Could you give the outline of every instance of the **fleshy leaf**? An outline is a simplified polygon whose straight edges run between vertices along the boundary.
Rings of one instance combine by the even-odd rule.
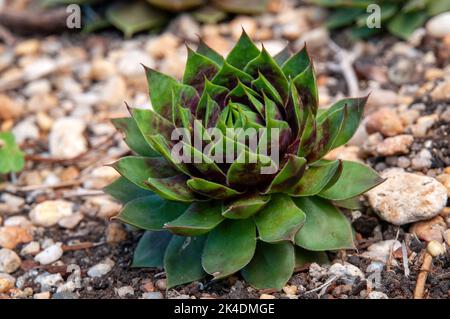
[[[222,206],[221,202],[213,201],[206,202],[195,202],[180,216],[176,219],[169,222],[164,225],[164,228],[178,235],[189,236],[198,236],[209,232],[220,224],[224,219],[221,213],[222,211]]]
[[[268,4],[268,0],[225,0],[227,1],[219,0],[212,0],[213,3],[218,7],[227,12],[239,14],[258,14],[263,13],[266,9]]]
[[[301,180],[305,170],[306,166],[306,159],[293,155],[289,155],[287,161],[281,170],[277,174],[265,192],[266,193],[271,193],[284,192],[288,189],[290,189]]]
[[[121,132],[125,135],[124,141],[128,145],[130,149],[139,155],[149,157],[157,157],[160,155],[155,151],[151,147],[146,141],[133,118],[116,118],[111,120],[116,129]]]
[[[184,75],[183,76],[183,83],[193,86],[198,92],[202,92],[205,83],[205,79],[211,80],[218,71],[220,67],[215,62],[204,56],[194,51],[188,47],[188,58]]]
[[[299,207],[295,205],[290,196],[283,194],[274,194],[269,202],[255,217],[255,221],[258,231],[260,240],[271,243],[283,241],[294,241],[294,237],[305,221],[305,215]]]
[[[337,201],[333,201],[333,203],[335,206],[351,210],[358,210],[362,208],[363,207],[361,202],[359,196],[358,196],[344,200]]]
[[[147,0],[149,3],[156,7],[158,7],[165,10],[178,12],[179,11],[183,11],[191,9],[201,5],[205,3],[205,0]]]
[[[289,44],[285,46],[283,50],[282,50],[273,57],[274,59],[280,67],[292,56],[290,48],[290,46]]]
[[[105,187],[103,191],[122,203],[125,204],[137,198],[149,196],[155,194],[150,191],[137,186],[137,185],[128,180],[128,179],[121,176],[112,183]]]
[[[157,151],[155,147],[153,147],[151,137],[156,135],[160,135],[164,137],[167,141],[171,140],[172,133],[175,128],[171,121],[172,120],[171,116],[169,120],[152,110],[144,109],[133,108],[129,108],[130,112],[141,132],[146,141]],[[166,107],[171,110],[171,103]],[[172,96],[172,91],[170,91],[170,100]]]
[[[298,246],[295,246],[295,268],[298,269],[304,267],[309,264],[313,263],[317,263],[320,265],[328,264],[330,262],[326,253],[321,251],[312,251],[304,249]]]
[[[188,177],[181,175],[176,175],[176,176],[164,178],[148,178],[147,183],[148,187],[157,194],[162,197],[168,200],[178,201],[185,202],[191,202],[198,199],[192,191],[187,185],[187,181]]]
[[[224,204],[224,210],[222,214],[227,218],[232,219],[245,219],[250,217],[258,212],[268,203],[270,199],[270,195],[262,195],[254,193],[255,194],[246,195],[242,196],[242,197]]]
[[[311,61],[307,51],[306,46],[305,47],[287,60],[282,66],[282,70],[286,77],[291,79],[295,79],[297,75],[305,71],[307,67],[311,64]]]
[[[187,181],[187,185],[195,192],[210,198],[217,199],[224,199],[236,196],[242,193],[224,185],[213,182],[201,178],[197,178],[193,177]]]
[[[274,289],[281,290],[290,278],[294,270],[295,262],[294,247],[291,243],[285,242],[273,244],[265,243],[260,241],[257,245],[255,255],[252,260],[241,272],[244,279],[257,289]]]
[[[167,277],[167,284],[168,288],[201,279],[207,275],[202,268],[201,258],[206,236],[188,237],[174,235],[168,245],[164,259],[164,266]]]
[[[387,27],[390,32],[394,35],[403,39],[406,40],[411,36],[413,32],[424,24],[427,18],[427,15],[425,11],[417,11],[419,12],[401,13],[396,15],[393,19],[388,22]]]
[[[383,182],[384,180],[372,169],[366,165],[355,162],[347,161],[343,161],[343,169],[340,177],[334,185],[318,194],[318,195],[329,200],[340,201],[355,197],[364,193]]]
[[[247,265],[251,260],[254,254],[256,246],[256,228],[252,219],[247,219],[243,220],[225,220],[217,227],[209,233],[202,255],[202,264],[205,271],[214,276],[215,279],[223,278],[232,274],[238,271]]]
[[[250,84],[253,79],[250,75],[239,69],[233,66],[229,63],[225,61],[223,65],[219,71],[211,81],[213,83],[217,85],[223,86],[231,90],[237,85],[239,81],[246,84]]]
[[[306,219],[305,223],[295,237],[295,243],[299,246],[305,249],[315,251],[320,251],[344,249],[355,249],[352,230],[350,224],[343,214],[334,206],[326,200],[318,197],[301,197],[293,199],[297,206],[301,208],[306,215]]]
[[[295,85],[304,105],[310,109],[315,116],[318,106],[318,91],[314,69],[313,65],[311,62],[306,69],[301,73],[296,76],[293,80],[294,84]]]
[[[311,166],[305,171],[302,177],[296,184],[286,191],[286,192],[292,196],[312,196],[317,194],[321,192],[328,184],[335,175],[338,170],[340,165],[342,165],[340,161],[336,160],[336,161],[324,163],[325,164]]]
[[[162,230],[165,223],[177,218],[186,211],[189,205],[165,200],[155,194],[151,196],[143,197],[135,199],[127,203],[122,210],[119,215],[114,218],[116,218],[123,222],[145,230]]]
[[[18,172],[22,170],[25,164],[24,153],[20,150],[15,141],[15,138],[13,134],[8,132],[0,132],[0,173]]]
[[[249,37],[244,29],[237,43],[226,58],[226,62],[238,69],[243,70],[247,63],[249,61],[255,58],[260,54],[259,50]]]
[[[208,58],[216,63],[221,67],[223,66],[224,60],[223,56],[221,55],[210,47],[209,47],[200,37],[198,46],[196,52]]]
[[[169,243],[172,238],[172,233],[165,231],[160,231],[156,232],[152,231],[146,231],[141,237],[137,246],[134,253],[132,265],[130,266],[137,268],[154,268],[152,267],[162,268],[163,266],[166,249]]]

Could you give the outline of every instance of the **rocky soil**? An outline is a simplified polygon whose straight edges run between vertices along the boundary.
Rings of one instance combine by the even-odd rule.
[[[142,298],[151,299],[174,298],[369,298],[412,298],[420,271],[427,259],[431,264],[421,297],[426,298],[450,298],[449,252],[450,230],[450,208],[447,203],[450,191],[450,31],[435,27],[435,21],[416,32],[408,43],[386,36],[368,42],[351,43],[343,32],[330,34],[322,25],[326,14],[320,9],[296,5],[294,1],[280,1],[268,13],[260,17],[239,16],[218,25],[200,25],[188,14],[179,15],[160,35],[144,35],[125,41],[116,33],[83,36],[74,33],[57,36],[15,37],[15,45],[0,45],[0,130],[12,130],[27,156],[26,168],[21,173],[0,177],[0,298],[68,299],[81,298]],[[141,63],[181,78],[186,55],[185,42],[196,44],[198,33],[212,47],[225,55],[241,32],[241,25],[256,42],[263,43],[269,52],[276,53],[289,41],[296,50],[306,41],[315,61],[322,107],[326,107],[343,96],[371,94],[364,123],[350,143],[330,153],[327,157],[362,161],[380,172],[388,181],[366,194],[359,210],[346,212],[356,231],[357,251],[329,252],[330,265],[307,264],[299,268],[283,291],[258,291],[250,287],[237,275],[220,282],[202,281],[166,291],[165,273],[160,269],[130,269],[132,253],[141,233],[112,220],[122,207],[100,190],[117,177],[117,173],[106,165],[129,151],[108,120],[128,114],[123,102],[140,107],[149,106],[146,82]]]

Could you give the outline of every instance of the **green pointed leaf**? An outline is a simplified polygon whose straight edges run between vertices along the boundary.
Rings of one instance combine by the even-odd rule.
[[[260,241],[259,240],[255,254],[252,260],[241,272],[244,279],[257,289],[274,289],[281,290],[286,284],[292,275],[294,270],[295,262],[294,247],[291,243],[285,242],[274,244],[265,243]]]
[[[295,243],[299,246],[305,249],[315,251],[320,251],[344,249],[355,249],[352,230],[349,222],[341,212],[327,200],[317,197],[302,197],[293,199],[297,206],[301,208],[306,215],[306,219],[305,223],[295,237]]]
[[[147,0],[148,2],[154,6],[165,10],[178,12],[188,10],[202,5],[205,4],[205,0]]]
[[[296,185],[303,175],[305,171],[306,165],[306,159],[290,154],[286,163],[283,167],[277,174],[269,186],[264,193],[271,193],[284,192],[289,189]]]
[[[210,47],[209,47],[200,37],[198,46],[196,52],[208,58],[213,61],[221,67],[223,66],[224,60],[223,56],[221,55]]]
[[[259,73],[263,74],[264,76],[276,89],[283,101],[286,101],[288,96],[288,82],[283,72],[267,51],[263,48],[261,52],[257,57],[252,60],[245,66],[244,71],[245,72],[256,78],[258,77]]]
[[[151,138],[155,135],[160,135],[164,137],[166,141],[170,141],[173,132],[175,128],[172,122],[171,123],[172,118],[169,120],[152,110],[144,109],[133,108],[129,108],[129,110],[147,143],[160,153],[155,147],[153,147]],[[166,107],[171,110],[171,103]],[[172,95],[172,91],[169,91],[170,98]]]
[[[12,172],[18,172],[22,170],[25,164],[25,159],[24,154],[16,144],[14,134],[7,132],[0,132],[0,173],[6,174]]]
[[[164,259],[164,266],[167,277],[167,284],[168,288],[187,283],[201,279],[207,275],[202,268],[201,258],[204,247],[206,236],[188,237],[174,235],[171,240],[166,250],[166,253]]]
[[[321,192],[329,183],[335,175],[339,169],[339,166],[343,164],[337,159],[336,161],[328,162],[320,165],[316,165],[308,167],[304,173],[302,177],[296,184],[286,191],[286,192],[292,196],[312,196],[317,194]]]
[[[311,110],[314,115],[317,113],[318,103],[318,90],[317,86],[315,73],[314,68],[311,62],[306,69],[301,73],[296,76],[293,81],[301,98],[303,105]]]
[[[312,112],[310,109],[306,109],[306,118],[303,130],[301,135],[300,142],[298,149],[297,156],[301,157],[305,157],[309,155],[315,145],[317,132],[317,128],[314,114]]]
[[[184,75],[183,76],[183,83],[193,86],[198,92],[202,92],[205,82],[205,78],[211,80],[216,74],[219,70],[220,67],[215,62],[208,58],[194,51],[188,47],[188,58]]]
[[[298,246],[295,246],[295,267],[296,269],[304,267],[312,263],[316,263],[320,265],[322,265],[329,264],[329,260],[328,257],[326,253],[321,251],[312,251],[304,249]]]
[[[249,61],[255,58],[260,54],[259,50],[249,37],[244,30],[243,31],[237,43],[228,55],[226,59],[226,62],[231,65],[240,70],[243,70],[247,63]]]
[[[254,254],[256,246],[256,230],[255,225],[252,219],[246,219],[244,220],[225,220],[220,225],[210,232],[206,241],[202,256],[202,265],[206,272],[214,276],[215,279],[223,278],[235,273],[247,265],[251,260]]]
[[[229,0],[225,1],[219,0],[212,0],[213,3],[218,7],[227,12],[239,14],[260,14],[266,11],[268,3],[268,0]]]
[[[116,169],[121,175],[138,186],[145,189],[150,189],[146,182],[149,177],[160,178],[164,178],[174,176],[178,174],[176,170],[164,159],[160,157],[149,158],[134,156],[129,156],[121,159],[112,164],[112,167]]]
[[[148,187],[157,194],[162,197],[168,200],[178,201],[185,202],[191,202],[199,199],[196,196],[192,191],[187,185],[188,177],[183,175],[176,175],[176,176],[164,178],[148,178],[147,183]]]
[[[141,237],[137,246],[134,253],[133,260],[131,267],[138,268],[154,268],[152,267],[162,268],[163,266],[165,252],[167,247],[169,243],[172,238],[172,234],[166,231],[160,231],[156,232],[150,231],[146,231]]]
[[[133,118],[116,118],[111,120],[116,129],[125,135],[124,141],[130,148],[133,151],[139,155],[149,157],[158,157],[159,155],[156,151],[152,149],[146,141]]]
[[[108,7],[106,13],[106,17],[110,23],[123,32],[126,38],[131,38],[136,33],[162,26],[166,22],[167,18],[164,13],[150,6],[146,3],[141,1],[134,1],[136,2],[116,3]]]
[[[363,208],[363,206],[360,200],[359,196],[351,198],[344,200],[336,201],[332,201],[335,206],[351,210],[358,210],[362,208]]]
[[[255,221],[258,231],[260,240],[271,243],[283,241],[294,241],[294,237],[305,221],[305,215],[300,208],[294,204],[290,196],[283,194],[274,194],[269,202],[255,217]]]
[[[271,99],[280,105],[283,105],[283,101],[280,95],[277,91],[275,87],[268,81],[262,73],[259,73],[257,79],[253,81],[252,82],[252,86],[263,94],[267,95]]]
[[[287,60],[282,66],[282,70],[286,77],[290,79],[294,79],[301,73],[305,71],[307,67],[311,64],[311,60],[307,51],[306,46],[304,46],[302,50],[299,51],[294,55]]]
[[[128,180],[128,179],[121,176],[112,183],[104,188],[103,191],[122,203],[125,204],[137,198],[153,195],[153,192],[150,191],[137,186],[137,185]]]
[[[372,169],[366,165],[355,162],[347,161],[343,161],[343,169],[340,177],[334,185],[320,193],[319,196],[332,200],[339,201],[355,197],[364,193],[383,182],[384,180]]]
[[[271,196],[269,195],[263,195],[254,193],[243,195],[242,197],[224,204],[224,210],[222,214],[225,217],[231,219],[246,219],[252,216],[261,210],[270,200]]]
[[[290,46],[289,44],[285,46],[285,48],[278,53],[273,57],[274,59],[280,67],[292,56],[290,48]]]
[[[171,114],[172,98],[172,91],[178,84],[177,80],[169,76],[147,67],[145,67],[146,74],[151,102],[152,104],[153,110],[162,116],[167,119],[171,119],[170,112]]]
[[[198,236],[209,232],[222,222],[225,219],[222,215],[222,203],[217,201],[210,201],[206,202],[194,202],[180,217],[165,224],[164,228],[165,228],[178,235],[189,236]]]
[[[434,16],[441,13],[448,11],[450,11],[450,0],[433,1],[431,0],[427,2],[427,12],[429,16]]]
[[[194,191],[209,198],[218,199],[225,199],[236,196],[241,194],[241,192],[235,190],[224,185],[213,182],[201,178],[197,178],[193,177],[187,181],[187,185]]]
[[[234,88],[238,83],[240,81],[246,84],[250,84],[253,79],[250,75],[239,69],[233,66],[229,63],[225,61],[223,65],[215,76],[211,82],[218,85],[228,88],[230,90]]]
[[[419,12],[401,13],[396,15],[393,19],[389,21],[387,27],[390,32],[394,35],[403,39],[406,40],[411,36],[413,32],[424,24],[427,18],[426,12],[422,11],[417,11]]]
[[[186,211],[189,205],[165,200],[155,194],[151,196],[143,197],[135,199],[127,203],[122,210],[119,215],[114,218],[116,218],[123,222],[144,230],[162,230],[165,223],[177,218]]]
[[[327,28],[331,29],[335,29],[344,27],[353,24],[357,18],[361,16],[361,15],[367,11],[361,8],[339,8],[334,10],[328,18],[326,24]]]

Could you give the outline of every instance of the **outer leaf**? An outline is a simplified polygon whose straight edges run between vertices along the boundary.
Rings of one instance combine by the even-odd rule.
[[[235,46],[231,51],[227,57],[226,61],[233,66],[238,69],[243,70],[247,63],[249,61],[257,57],[260,53],[259,49],[255,45],[244,30],[241,35],[240,38]]]
[[[227,218],[234,219],[245,219],[250,217],[258,212],[268,203],[270,199],[270,195],[261,195],[256,193],[254,194],[246,195],[236,200],[229,202],[224,205],[224,210],[222,214]]]
[[[253,259],[241,272],[244,279],[257,289],[267,289],[271,288],[281,290],[284,285],[285,285],[292,275],[295,265],[294,246],[287,242],[272,244],[262,242],[258,242],[257,248]]]
[[[206,276],[201,264],[201,257],[206,237],[205,236],[189,237],[178,236],[174,235],[167,248],[164,260],[164,267],[166,271],[168,288],[198,280]]]
[[[132,267],[141,268],[151,268],[153,267],[162,268],[166,249],[169,243],[172,238],[172,233],[165,231],[160,231],[158,232],[146,231],[140,239],[138,244],[135,250],[133,258]]]
[[[103,191],[122,203],[125,204],[137,198],[153,195],[153,192],[147,190],[142,188],[131,182],[127,179],[121,176],[112,183],[104,188]]]
[[[286,77],[292,79],[296,78],[296,76],[305,71],[307,67],[311,64],[311,60],[307,51],[307,49],[305,45],[302,50],[299,51],[294,55],[287,60],[282,66],[282,70]]]
[[[181,203],[167,201],[156,195],[151,196],[143,197],[135,199],[126,204],[118,216],[116,217],[123,222],[134,226],[141,229],[150,230],[162,230],[164,225],[168,222],[179,217],[189,206]]]
[[[255,216],[255,222],[258,228],[259,238],[263,241],[271,243],[283,241],[294,241],[294,237],[305,221],[305,215],[299,207],[295,205],[290,196],[283,194],[273,194],[270,202]]]
[[[210,47],[200,38],[199,39],[199,43],[196,52],[208,58],[216,63],[220,66],[222,66],[224,62],[224,58],[217,52]]]
[[[295,267],[296,269],[304,267],[309,264],[314,263],[318,263],[319,265],[328,264],[329,262],[328,256],[325,252],[317,251],[310,251],[302,248],[298,246],[295,246]]]
[[[274,59],[280,67],[292,56],[290,48],[290,46],[289,44],[285,46],[285,48],[278,53],[273,57]]]
[[[200,202],[192,203],[190,207],[180,216],[176,219],[169,222],[164,225],[165,228],[176,234],[186,236],[198,236],[209,232],[222,222],[224,218],[221,213],[222,211],[222,203],[215,201],[209,201],[207,202]]]
[[[223,185],[200,178],[192,178],[187,181],[187,185],[194,191],[202,195],[204,195],[210,198],[217,199],[224,199],[236,196],[242,193]]]
[[[181,11],[188,10],[201,5],[205,3],[205,0],[147,0],[149,3],[155,6],[165,10],[172,11]]]
[[[238,221],[228,220],[224,221],[209,234],[206,242],[202,256],[202,264],[205,271],[214,276],[215,279],[223,278],[232,274],[238,271],[247,265],[251,260],[254,254],[256,246],[256,230],[255,225],[252,219],[247,219]]]
[[[178,201],[185,202],[191,202],[198,199],[192,191],[186,184],[188,178],[186,176],[178,175],[173,177],[163,178],[150,178],[147,180],[147,184],[150,189],[160,196],[168,200]]]
[[[302,209],[306,215],[306,222],[295,237],[295,243],[305,249],[315,251],[320,251],[344,249],[350,249],[355,248],[353,240],[353,234],[350,224],[342,213],[327,200],[316,197],[301,197],[293,199],[296,205]]]
[[[0,173],[18,172],[23,169],[25,164],[24,153],[20,150],[15,141],[14,134],[7,132],[0,132]]]
[[[139,155],[149,157],[157,157],[160,155],[155,151],[151,147],[146,141],[133,118],[116,118],[111,120],[116,129],[121,132],[125,135],[124,141],[130,148],[133,151]]]
[[[327,28],[332,29],[340,28],[346,26],[351,25],[359,16],[365,12],[365,10],[360,8],[343,8],[339,9],[335,9],[332,13],[328,18],[326,24]]]
[[[302,177],[305,171],[306,165],[306,159],[293,155],[289,155],[287,161],[281,170],[277,174],[274,178],[269,186],[264,193],[269,193],[284,192],[294,186]]]
[[[334,185],[320,193],[319,196],[332,200],[339,201],[355,197],[362,194],[383,182],[384,180],[374,170],[363,164],[349,161],[343,161],[343,169],[340,177]]]
[[[219,65],[218,65],[213,61],[206,57],[194,51],[188,47],[188,58],[184,75],[183,76],[183,83],[193,86],[197,91],[202,92],[205,82],[205,78],[209,80],[212,79],[219,69]]]
[[[407,40],[416,29],[422,26],[425,22],[427,18],[426,12],[422,11],[417,12],[403,13],[398,14],[391,20],[389,22],[387,26],[389,31],[393,34],[403,39]]]
[[[311,62],[306,69],[301,73],[296,76],[293,81],[302,100],[303,104],[311,110],[314,115],[316,114],[318,106],[318,92],[315,74],[313,65]]]
[[[231,90],[237,85],[239,81],[246,84],[250,84],[253,79],[250,75],[239,69],[235,67],[226,61],[225,61],[223,65],[219,71],[212,80],[212,84],[213,83],[217,85],[223,86]]]
[[[289,189],[286,192],[292,196],[312,196],[317,194],[321,192],[327,185],[335,175],[338,170],[340,165],[342,165],[340,161],[337,160],[335,161],[319,165],[311,166],[305,171],[301,179],[297,181],[297,183]]]

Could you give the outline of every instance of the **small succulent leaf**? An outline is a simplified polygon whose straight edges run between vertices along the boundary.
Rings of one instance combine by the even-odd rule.
[[[230,167],[227,173],[227,184],[233,187],[258,185],[266,181],[270,178],[271,174],[262,174],[263,170],[272,171],[276,172],[278,167],[274,161],[270,157],[260,154],[256,154],[250,151],[244,150],[246,151],[241,152],[234,163]]]
[[[167,247],[164,259],[164,267],[166,272],[168,289],[169,288],[201,279],[207,275],[202,267],[201,258],[204,247],[206,236],[188,237],[174,235]]]
[[[149,177],[162,178],[174,176],[179,173],[162,157],[156,157],[152,158],[133,156],[127,156],[129,157],[124,157],[112,164],[112,167],[118,171],[121,175],[138,186],[145,189],[150,189],[146,183],[146,182]]]
[[[335,29],[344,27],[353,24],[362,14],[366,12],[363,8],[337,8],[331,13],[327,20],[326,24],[327,28],[331,29]]]
[[[181,203],[168,201],[156,195],[144,197],[135,199],[127,203],[119,214],[115,217],[121,221],[141,229],[158,231],[163,229],[164,224],[172,220],[177,218],[186,211],[188,205]]]
[[[276,90],[280,95],[283,101],[286,101],[288,96],[288,81],[286,77],[281,69],[267,51],[263,48],[261,52],[257,57],[252,60],[245,66],[244,71],[245,72],[256,78],[258,77],[259,73],[263,74],[266,79],[276,88]]]
[[[307,266],[312,263],[316,263],[320,265],[324,265],[329,264],[329,260],[327,255],[326,252],[320,251],[312,251],[304,249],[298,246],[295,246],[295,270],[300,269]]]
[[[209,198],[218,199],[225,199],[237,196],[242,193],[238,191],[221,184],[220,184],[200,178],[193,177],[187,181],[187,185],[194,191],[199,194],[203,195]]]
[[[343,161],[343,166],[341,176],[335,184],[329,188],[319,193],[319,196],[330,200],[339,201],[344,200],[358,196],[364,193],[383,182],[385,180],[379,176],[376,171],[365,165],[355,162],[347,161]]]
[[[341,165],[342,165],[340,161],[336,160],[336,161],[329,162],[319,165],[309,166],[304,173],[301,179],[297,181],[297,183],[291,187],[286,191],[289,195],[297,197],[300,196],[312,196],[317,194],[321,192],[328,184],[335,175]]]
[[[156,157],[160,156],[156,151],[152,149],[146,141],[133,118],[116,118],[111,120],[116,129],[125,135],[124,140],[131,150],[137,154],[142,156],[151,157]]]
[[[281,290],[286,284],[292,275],[295,267],[295,259],[294,246],[288,242],[284,242],[272,244],[259,241],[256,250],[255,254],[251,262],[240,271],[245,280],[256,289],[274,289]]]
[[[322,251],[344,249],[354,249],[353,233],[350,224],[344,215],[334,206],[327,200],[317,197],[301,197],[293,199],[296,205],[301,208],[306,215],[306,220],[303,226],[295,237],[295,243],[299,246],[305,249],[315,251]]]
[[[226,97],[226,101],[228,101],[232,100],[233,102],[240,103],[246,105],[251,105],[251,103],[247,95],[251,95],[255,97],[259,96],[259,94],[255,91],[241,82],[242,81],[238,81],[238,82],[234,88],[230,91]]]
[[[187,181],[188,177],[184,175],[177,175],[172,177],[162,178],[148,178],[147,183],[148,187],[154,192],[160,196],[168,200],[178,201],[183,202],[191,202],[199,199],[195,194],[187,185]]]
[[[165,74],[159,72],[151,68],[144,66],[148,83],[149,93],[153,109],[156,112],[166,119],[171,120],[172,91],[179,84],[177,80]]]
[[[172,121],[175,126],[179,125],[178,118],[182,116],[176,114],[180,105],[184,109],[188,110],[194,114],[195,114],[196,109],[199,102],[200,98],[196,90],[191,86],[179,83],[172,86],[172,106],[171,110],[172,114]],[[185,128],[186,123],[185,121],[181,121],[181,122]],[[187,118],[191,117],[190,114]]]
[[[297,156],[301,157],[305,157],[309,155],[315,145],[317,133],[317,127],[314,115],[310,109],[306,109],[306,119],[300,140],[300,143],[298,149]]]
[[[305,71],[308,66],[312,63],[307,51],[306,46],[304,46],[302,50],[298,51],[295,55],[291,56],[282,66],[282,70],[286,77],[290,79],[294,79],[301,73]]]
[[[318,106],[318,91],[314,69],[313,65],[311,62],[306,69],[301,73],[296,76],[293,81],[302,100],[304,106],[309,108],[315,116]]]
[[[217,104],[218,108],[217,110],[218,112],[225,107],[225,99],[229,91],[226,87],[221,86],[214,84],[207,80],[205,82],[206,84],[196,110],[196,117],[204,121],[205,123],[205,127],[208,127],[207,123],[208,118],[207,113],[208,108],[212,103]],[[216,119],[218,115],[217,113]]]
[[[428,1],[427,6],[427,14],[430,16],[434,16],[447,11],[450,11],[450,1],[448,0],[444,0],[440,1]]]
[[[266,11],[269,0],[229,0],[225,1],[217,0],[212,0],[212,3],[219,8],[225,11],[230,13],[241,14],[260,14]]]
[[[285,164],[282,168],[276,175],[264,193],[271,193],[286,192],[286,190],[291,189],[302,177],[305,171],[306,165],[306,159],[290,154]]]
[[[0,132],[0,174],[4,174],[12,172],[18,172],[22,170],[25,165],[25,158],[24,154],[17,145],[13,134],[9,132]]]
[[[184,150],[191,155],[191,161],[190,165],[194,167],[201,173],[210,179],[219,182],[225,183],[226,179],[226,175],[216,163],[209,157],[199,150],[187,143],[183,143]]]
[[[218,65],[222,67],[225,60],[224,59],[222,55],[221,55],[210,47],[200,38],[199,39],[199,43],[196,52],[208,58],[213,61]]]
[[[318,123],[331,114],[339,110],[339,111],[343,112],[346,107],[347,113],[343,121],[342,126],[332,146],[332,149],[338,147],[347,143],[351,138],[354,134],[358,128],[362,118],[364,111],[364,107],[369,96],[365,96],[367,97],[346,99],[339,101],[333,105],[318,117],[317,118]]]
[[[271,243],[285,241],[289,241],[293,242],[296,234],[305,222],[305,213],[292,201],[291,197],[285,194],[273,194],[270,201],[255,217],[255,221],[258,231],[260,240]]]
[[[225,219],[222,215],[222,203],[217,201],[209,201],[205,202],[193,202],[186,211],[176,219],[166,223],[164,228],[175,234],[185,236],[198,236],[209,232],[221,223]]]
[[[319,160],[329,152],[333,146],[337,138],[340,131],[341,131],[346,118],[348,117],[348,111],[347,107],[344,107],[343,110],[337,110],[323,118],[321,122],[317,122],[317,127],[316,142],[310,154],[306,157],[310,163],[314,162]]]
[[[167,20],[167,16],[162,12],[144,2],[136,1],[137,2],[116,3],[108,7],[106,11],[106,17],[109,22],[124,33],[126,38],[131,38],[136,33],[156,28],[162,26]]]
[[[231,90],[237,85],[239,81],[246,84],[250,84],[253,79],[252,76],[237,68],[225,61],[223,65],[215,76],[211,81],[213,83],[217,85],[223,86]]]
[[[226,277],[238,271],[247,265],[251,260],[254,254],[256,246],[256,228],[253,219],[235,220],[229,220],[227,219],[212,231],[210,232],[206,241],[202,256],[202,264],[205,271],[214,276],[214,280]]]
[[[164,137],[168,141],[170,141],[172,133],[175,128],[171,121],[172,118],[169,120],[152,110],[146,109],[130,108],[129,110],[132,116],[146,141],[152,146],[152,144],[149,138],[150,137],[158,134]],[[171,104],[168,104],[167,108],[171,110]],[[172,94],[169,95],[172,96]]]
[[[263,195],[255,193],[250,194],[246,194],[239,198],[231,201],[225,202],[223,207],[223,211],[222,215],[227,218],[232,219],[246,219],[254,215],[260,211],[270,200],[271,196],[269,195]]]
[[[137,198],[149,196],[153,194],[153,192],[149,191],[138,186],[127,179],[121,176],[113,182],[104,188],[103,191],[111,196],[123,204],[125,204]]]
[[[257,79],[253,81],[252,82],[252,86],[261,93],[266,95],[274,101],[279,105],[283,105],[283,102],[281,97],[274,86],[266,79],[262,73],[259,73]]]
[[[413,32],[424,24],[427,18],[427,13],[424,11],[417,11],[419,12],[401,13],[395,15],[395,17],[388,22],[387,27],[390,33],[405,40],[406,40],[411,36]]]
[[[337,201],[333,201],[333,204],[338,207],[347,209],[352,210],[358,210],[362,208],[363,208],[361,201],[358,195],[355,197],[344,200]]]
[[[289,44],[285,46],[283,50],[282,50],[273,57],[274,59],[280,67],[292,56],[290,46]]]
[[[308,114],[303,107],[302,102],[298,94],[297,90],[291,79],[290,86],[290,93],[288,101],[285,107],[286,112],[287,120],[292,131],[292,135],[300,139],[306,123],[306,118]]]
[[[172,238],[172,233],[165,231],[160,231],[156,232],[152,231],[146,231],[141,237],[135,250],[131,267],[138,268],[162,268],[164,263],[164,257],[167,247],[169,243]]]
[[[165,10],[178,12],[188,10],[202,5],[205,4],[205,0],[147,0],[150,4],[154,6]]]
[[[260,54],[259,50],[244,30],[243,31],[238,41],[234,47],[228,55],[226,59],[227,63],[235,67],[236,69],[243,70],[247,63],[249,61],[255,58]]]
[[[188,47],[188,57],[185,72],[183,76],[183,83],[187,84],[194,87],[200,94],[203,90],[205,82],[205,78],[211,80],[216,74],[219,70],[220,67],[215,62],[208,58],[194,51]]]

